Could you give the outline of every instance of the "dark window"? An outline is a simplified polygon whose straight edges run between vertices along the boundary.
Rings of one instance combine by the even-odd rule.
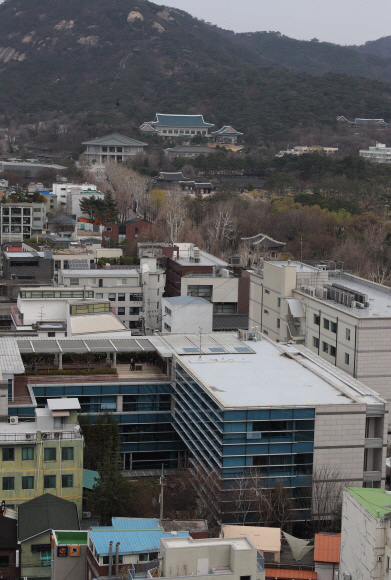
[[[237,303],[225,302],[226,303],[220,302],[222,303],[214,303],[213,306],[213,312],[216,313],[227,313],[236,314],[237,312]]]
[[[328,319],[324,318],[324,329],[329,330],[330,328],[330,321]]]
[[[102,146],[102,150],[103,152],[107,152],[107,146]]]
[[[56,335],[56,333],[54,332],[48,332],[48,337],[55,337]]]
[[[114,152],[115,154],[115,147],[109,147],[109,152]]]
[[[34,448],[32,447],[23,447],[22,450],[22,460],[34,460]]]
[[[136,227],[135,230],[135,238],[139,237],[138,236],[138,227]]]
[[[119,293],[118,296],[118,301],[125,301],[125,294],[123,293]]]
[[[22,489],[34,489],[34,477],[32,476],[23,476],[22,479]]]
[[[323,345],[323,352],[328,353],[329,353],[329,347],[328,343],[324,342],[322,343]]]
[[[73,461],[74,457],[74,448],[72,447],[63,447],[62,450],[62,460],[69,460]]]
[[[73,487],[73,475],[62,475],[62,487],[65,488],[69,488]]]
[[[280,328],[280,320],[281,319],[277,318],[277,328]]]
[[[350,329],[348,328],[346,328],[346,340],[350,341],[351,333]]]
[[[142,309],[139,307],[129,307],[129,315],[138,315]]]
[[[15,449],[12,447],[8,448],[3,448],[2,451],[2,460],[5,461],[14,461],[15,457]]]
[[[2,489],[6,491],[13,490],[14,490],[14,477],[3,477],[2,482]]]
[[[318,314],[314,314],[314,324],[319,326],[320,322],[320,316]]]
[[[9,567],[9,556],[7,555],[0,555],[0,567]]]
[[[319,338],[315,337],[313,337],[313,345],[315,348],[319,348]]]
[[[116,301],[116,294],[114,293],[109,293],[108,295],[108,299],[111,301]]]
[[[142,301],[143,297],[143,295],[144,294],[140,293],[129,294],[129,300],[132,301],[138,301],[138,302]]]
[[[330,346],[330,355],[335,357],[336,355],[336,347],[331,345]]]
[[[122,153],[122,146],[118,146],[120,147],[117,147],[117,151],[118,153]]]
[[[335,322],[331,322],[331,332],[336,333],[337,333],[337,323]]]
[[[48,448],[44,448],[44,461],[55,461],[56,459],[56,448],[52,447]]]
[[[348,353],[345,353],[345,364],[349,365],[349,361],[350,357]]]
[[[17,260],[10,260],[10,267],[38,267],[38,261],[33,261]]]
[[[51,488],[55,488],[56,486],[56,476],[54,475],[44,475],[44,488],[46,489]]]
[[[189,296],[198,297],[202,297],[206,299],[207,300],[212,301],[212,296],[213,286],[211,285],[189,285],[187,289],[187,295]]]
[[[125,307],[118,307],[118,315],[125,315]]]

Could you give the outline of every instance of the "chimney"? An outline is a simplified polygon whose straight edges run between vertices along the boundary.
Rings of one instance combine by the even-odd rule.
[[[116,543],[115,560],[115,575],[117,579],[119,575],[119,548],[120,542],[118,542]]]
[[[113,543],[114,542],[110,541],[109,548],[109,564],[108,573],[108,577],[111,578],[112,574],[113,555]]]

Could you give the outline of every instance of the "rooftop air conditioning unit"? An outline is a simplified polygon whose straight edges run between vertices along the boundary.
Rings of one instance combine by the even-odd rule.
[[[221,274],[223,278],[229,278],[230,276],[230,271],[227,269],[223,268],[222,270],[221,268]]]
[[[19,424],[18,423],[18,417],[16,416],[11,416],[9,420],[10,424],[15,425]]]
[[[54,434],[54,438],[57,439],[61,438],[60,437],[60,433],[59,432],[55,432]]]
[[[43,438],[41,439],[45,439],[49,438],[50,433],[48,433],[44,432],[45,433],[42,433],[41,437]]]
[[[91,512],[87,511],[83,512],[82,513],[82,518],[85,519],[90,519],[91,517]]]
[[[32,438],[32,434],[30,433],[26,433],[25,436],[26,440],[30,440]]]

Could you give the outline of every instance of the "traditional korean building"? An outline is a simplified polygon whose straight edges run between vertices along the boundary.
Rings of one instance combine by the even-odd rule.
[[[238,137],[243,135],[243,133],[237,131],[231,126],[224,126],[220,129],[212,133],[212,136],[214,136],[217,143],[228,143],[235,144]]]
[[[139,129],[146,134],[152,134],[157,132],[164,137],[177,137],[181,136],[192,137],[196,135],[202,135],[206,137],[211,137],[210,129],[215,125],[204,122],[203,115],[189,115],[161,114],[157,113],[154,121],[148,122],[144,122]]]

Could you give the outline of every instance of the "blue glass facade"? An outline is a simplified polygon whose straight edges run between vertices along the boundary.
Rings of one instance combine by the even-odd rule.
[[[124,469],[161,469],[162,463],[166,469],[178,467],[178,456],[183,456],[186,451],[186,447],[172,426],[171,408],[171,382],[155,382],[139,383],[130,381],[126,383],[93,384],[51,385],[33,386],[33,391],[39,407],[45,407],[48,398],[55,397],[78,397],[82,413],[90,413],[93,419],[94,415],[107,411],[113,414],[119,424]],[[34,408],[13,408],[13,413],[23,417],[34,416]]]
[[[175,400],[174,427],[196,459],[212,468],[220,468],[225,479],[240,477],[251,468],[255,467],[262,477],[272,481],[278,479],[287,487],[298,487],[307,485],[308,475],[312,470],[314,433],[315,409],[299,408],[223,410],[179,363],[176,368],[176,382],[173,395]]]

